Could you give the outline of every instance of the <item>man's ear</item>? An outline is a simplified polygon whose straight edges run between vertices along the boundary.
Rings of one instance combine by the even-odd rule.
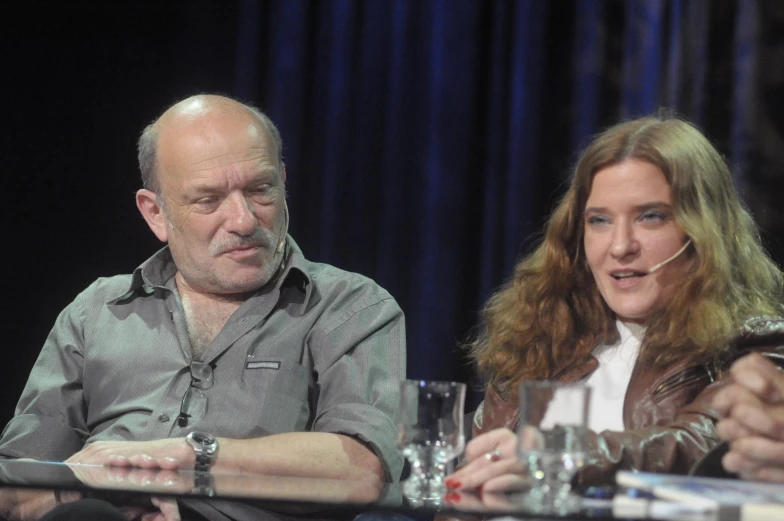
[[[137,207],[150,228],[159,240],[166,243],[168,239],[168,232],[166,224],[166,217],[155,193],[146,189],[140,189],[136,194],[136,201]]]
[[[282,165],[281,172],[281,182],[284,183],[286,182],[286,169],[285,165]]]

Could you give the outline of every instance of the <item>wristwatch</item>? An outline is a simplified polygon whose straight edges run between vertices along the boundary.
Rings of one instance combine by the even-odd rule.
[[[186,436],[186,441],[193,449],[196,457],[194,470],[204,472],[209,471],[216,459],[218,448],[218,442],[215,437],[205,432],[194,431]]]
[[[213,497],[215,494],[214,480],[212,474],[208,473],[197,473],[194,478],[194,485],[192,489],[191,494],[199,496]]]

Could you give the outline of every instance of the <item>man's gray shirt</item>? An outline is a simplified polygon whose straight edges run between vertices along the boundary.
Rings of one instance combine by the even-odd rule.
[[[368,444],[380,458],[389,477],[398,478],[403,464],[395,449],[396,428],[394,418],[405,367],[404,314],[390,294],[366,277],[306,260],[293,240],[288,238],[288,257],[280,277],[243,303],[204,352],[203,361],[213,366],[214,384],[203,392],[208,398],[204,416],[183,426],[178,421],[182,399],[191,383],[191,353],[182,306],[174,284],[175,264],[165,247],[129,275],[97,279],[60,314],[33,369],[16,409],[0,440],[0,456],[27,457],[43,460],[64,460],[90,442],[101,440],[150,440],[184,436],[195,429],[230,438],[252,438],[278,433],[312,431],[347,434]]]

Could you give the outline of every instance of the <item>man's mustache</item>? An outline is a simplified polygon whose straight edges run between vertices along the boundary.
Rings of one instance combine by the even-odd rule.
[[[221,239],[220,241],[212,243],[209,248],[209,252],[211,256],[217,256],[229,250],[246,247],[261,247],[270,248],[276,241],[274,233],[266,228],[258,227],[249,235],[243,236],[234,235]]]

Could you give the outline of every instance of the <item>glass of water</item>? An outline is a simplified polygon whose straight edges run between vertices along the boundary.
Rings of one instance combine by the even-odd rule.
[[[520,418],[518,430],[518,456],[523,465],[528,469],[532,487],[527,497],[528,507],[543,513],[567,513],[576,499],[571,494],[571,481],[577,471],[583,466],[586,454],[588,416],[591,389],[581,384],[565,384],[554,382],[531,381],[520,384]]]
[[[417,380],[406,380],[401,383],[401,399],[397,417],[397,446],[410,464],[411,470],[410,476],[403,484],[403,491],[409,500],[419,504],[439,505],[446,490],[444,479],[450,469],[450,463],[463,452],[465,444],[463,429],[463,415],[466,387],[463,383]]]

